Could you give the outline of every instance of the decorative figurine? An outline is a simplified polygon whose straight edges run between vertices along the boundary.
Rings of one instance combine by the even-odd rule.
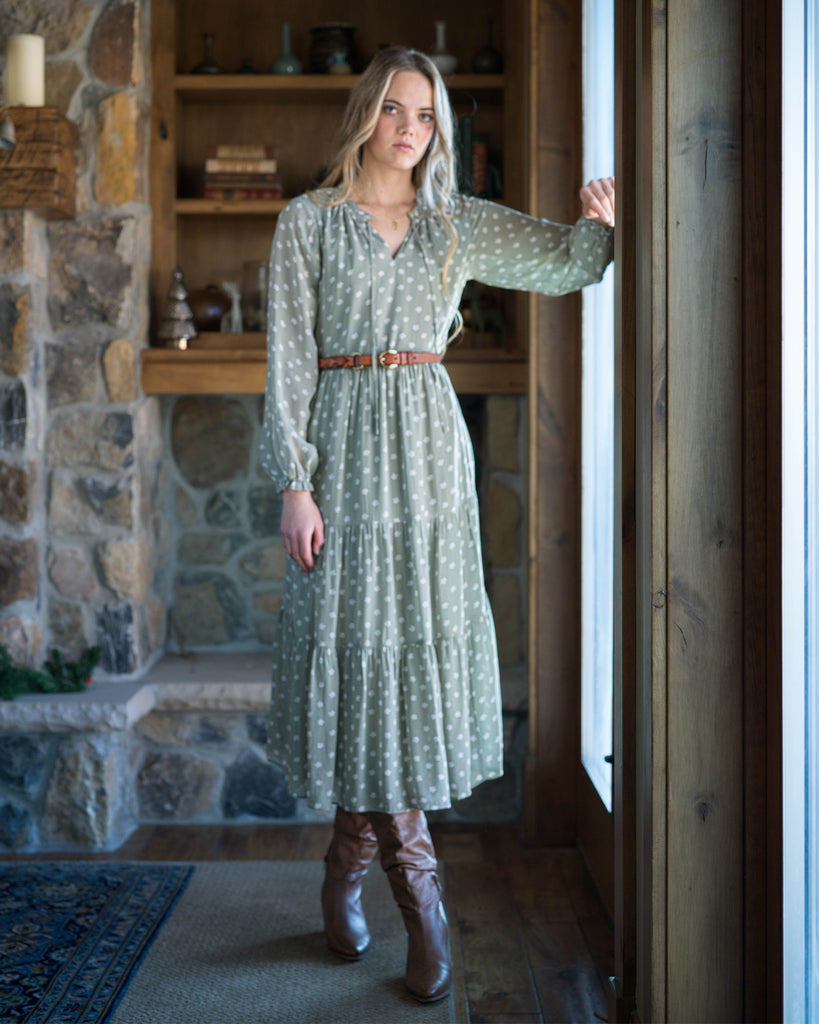
[[[281,55],[270,65],[270,72],[273,74],[296,75],[301,74],[302,70],[302,65],[300,61],[292,55],[290,47],[290,26],[288,22],[284,22],[282,26],[282,50]]]
[[[198,333],[194,325],[192,311],[187,299],[187,291],[183,282],[183,272],[178,266],[173,272],[166,305],[157,332],[159,341],[166,347],[187,350],[189,341],[197,337]]]
[[[231,300],[231,306],[229,310],[225,315],[222,322],[222,331],[229,333],[242,333],[242,313],[239,284],[233,281],[221,281],[221,288],[228,294]]]

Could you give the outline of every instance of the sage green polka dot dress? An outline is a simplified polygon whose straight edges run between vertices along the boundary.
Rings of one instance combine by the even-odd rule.
[[[494,625],[484,585],[472,446],[448,373],[441,364],[318,371],[318,356],[402,350],[443,352],[458,299],[467,280],[558,295],[599,280],[612,254],[612,231],[582,218],[573,228],[539,221],[487,201],[466,197],[452,216],[460,239],[442,288],[441,273],[451,242],[439,215],[419,204],[411,211],[409,232],[394,259],[365,212],[350,200],[328,207],[305,195],[291,201],[279,217],[271,252],[268,321],[268,369],[261,462],[278,486],[313,491],[325,523],[325,546],[309,576],[288,559],[285,593],[274,650],[268,756],[287,771],[291,792],[318,809],[395,812],[413,808],[442,809],[503,772],[500,688]],[[316,194],[325,204],[338,194],[328,190]]]

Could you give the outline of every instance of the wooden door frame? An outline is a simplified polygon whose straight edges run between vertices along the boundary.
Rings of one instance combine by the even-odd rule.
[[[580,299],[576,294],[557,299],[534,296],[529,300],[529,611],[529,752],[524,770],[523,839],[531,845],[551,846],[574,845],[577,837],[577,783],[580,758],[579,629],[579,415]],[[528,117],[530,145],[528,205],[532,214],[569,224],[576,219],[582,141],[579,0],[556,4],[530,0]]]
[[[581,557],[581,298],[576,294],[560,298],[531,297],[530,306],[529,403],[530,421],[530,593],[529,597],[530,739],[524,793],[524,839],[534,845],[580,845],[605,905],[614,914],[613,817],[606,809],[580,762],[580,579]],[[582,0],[558,4],[532,0],[530,7],[530,67],[529,121],[531,144],[529,208],[536,215],[573,224],[579,214],[578,193],[582,172]]]
[[[781,1020],[781,500],[779,103],[781,98],[780,15],[778,6],[758,0],[704,6],[672,0],[642,0],[622,15],[622,160],[635,159],[635,229],[622,220],[623,264],[634,280],[634,352],[632,364],[635,420],[632,452],[623,431],[623,464],[634,458],[634,502],[623,492],[624,539],[633,535],[635,601],[631,626],[624,617],[624,637],[632,628],[635,644],[632,680],[624,669],[620,708],[621,749],[633,736],[636,846],[630,864],[627,839],[618,876],[617,985],[609,1020],[726,1019]],[[628,342],[628,310],[624,296],[621,337]],[[621,790],[629,793],[625,758]],[[632,193],[618,187],[626,205]]]
[[[615,701],[616,969],[609,1020],[721,1019],[770,1020],[781,1014],[781,834],[780,297],[779,106],[781,99],[780,8],[765,1],[639,0],[617,5],[618,217],[616,268],[622,549],[619,666]],[[524,824],[526,840],[543,845],[576,843],[579,751],[579,510],[578,505],[579,307],[569,299],[532,299],[530,374],[530,751],[526,775]],[[544,217],[575,219],[574,195],[580,171],[579,0],[555,4],[533,1],[531,8],[530,210]]]

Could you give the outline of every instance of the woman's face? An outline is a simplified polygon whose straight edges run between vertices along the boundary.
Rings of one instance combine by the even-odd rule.
[[[397,170],[411,171],[423,158],[432,139],[435,129],[435,115],[432,85],[424,75],[417,72],[403,71],[395,74],[388,89],[373,133],[364,145],[364,162],[371,161],[379,165]]]

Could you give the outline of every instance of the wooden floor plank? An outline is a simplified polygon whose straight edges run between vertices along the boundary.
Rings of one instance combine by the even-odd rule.
[[[464,958],[464,973],[470,1022],[480,1021],[490,1015],[505,1014],[541,1014],[537,996],[532,980],[517,914],[509,898],[502,868],[494,863],[481,862],[476,864],[459,864],[447,870],[447,879]]]
[[[437,853],[444,869],[456,991],[455,1018],[458,1024],[542,1024],[549,1021],[593,1023],[606,1016],[605,981],[613,972],[612,927],[577,849],[533,850],[522,847],[515,825],[469,825],[445,822],[431,826]],[[109,860],[115,861],[322,860],[332,836],[331,824],[288,825],[256,823],[181,826],[159,823],[141,826],[118,850],[91,854],[87,852],[1,856],[0,861]]]
[[[572,889],[566,881],[572,870],[566,868],[566,856],[557,851],[554,857],[543,861],[539,871],[533,869],[532,857],[524,857],[509,867],[511,889],[521,920],[525,944],[527,949],[544,1022],[585,1022],[595,1020],[595,1014],[606,1016],[605,990],[575,914]],[[579,876],[574,878],[574,885],[580,885]]]

